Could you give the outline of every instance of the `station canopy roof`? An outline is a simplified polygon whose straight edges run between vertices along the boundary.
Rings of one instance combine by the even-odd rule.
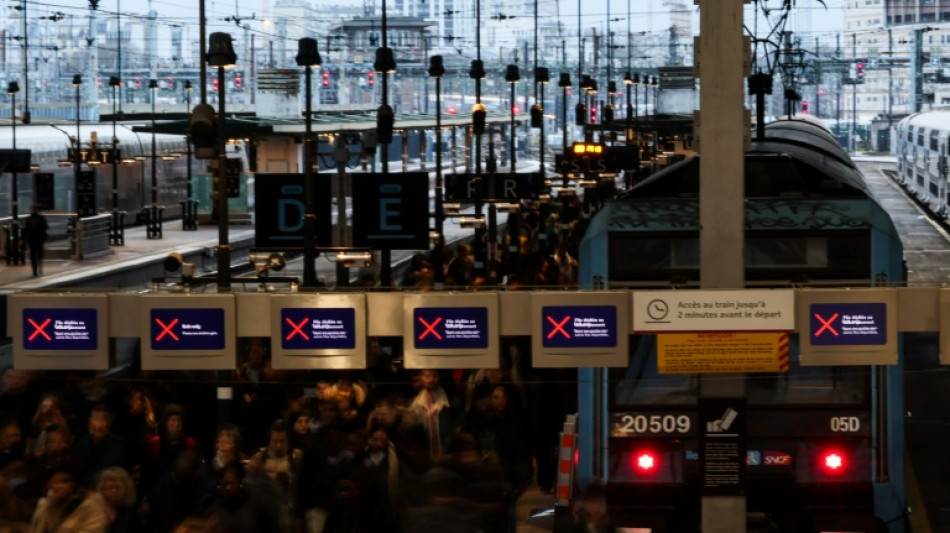
[[[229,138],[250,138],[286,135],[291,136],[298,136],[305,133],[306,127],[304,119],[282,119],[235,115],[226,117],[225,130]],[[366,112],[326,114],[315,112],[311,124],[313,134],[359,133],[376,129],[376,114]],[[436,127],[436,114],[404,114],[396,113],[394,127],[395,132],[430,130]],[[188,120],[179,116],[174,120],[157,120],[153,128],[156,133],[187,135]],[[442,113],[441,121],[442,127],[463,127],[471,124],[472,118],[468,112],[452,115]],[[505,126],[510,124],[511,114],[502,112],[488,112],[486,122],[490,126]],[[153,131],[151,122],[134,126],[133,131],[148,133]],[[519,113],[514,116],[516,121],[522,122],[530,120],[530,115],[526,113]]]

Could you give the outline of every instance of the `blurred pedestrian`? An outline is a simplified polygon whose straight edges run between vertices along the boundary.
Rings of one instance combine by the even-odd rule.
[[[165,408],[160,426],[157,434],[149,439],[147,462],[143,467],[143,486],[148,486],[164,473],[170,471],[173,465],[182,451],[196,451],[198,447],[195,439],[185,433],[185,411],[179,404],[170,404]]]
[[[151,485],[146,484],[148,491],[140,506],[139,510],[146,527],[143,531],[150,533],[167,533],[194,513],[211,490],[212,480],[207,477],[201,468],[201,459],[196,451],[186,449],[181,451],[170,467]]]
[[[280,533],[279,505],[274,493],[263,484],[258,483],[253,486],[245,482],[245,469],[240,462],[235,461],[222,468],[217,488],[212,493],[209,510],[214,530],[223,533]]]
[[[140,530],[136,511],[137,497],[134,481],[125,469],[119,466],[114,466],[102,470],[99,474],[96,486],[99,493],[103,496],[109,512],[110,519],[108,533],[134,533]]]
[[[49,227],[45,216],[41,214],[40,209],[38,204],[33,204],[31,210],[31,214],[26,218],[24,232],[25,241],[30,250],[30,259],[34,278],[42,273],[42,264],[44,252],[45,241],[47,240]]]
[[[291,450],[289,446],[289,431],[283,420],[277,420],[270,426],[268,445],[252,456],[247,465],[249,471],[255,473],[262,473],[277,483],[280,488],[282,519],[285,524],[289,524],[289,520],[296,497],[296,490],[302,458],[302,449]]]
[[[15,462],[23,460],[25,455],[25,448],[19,423],[14,418],[4,418],[0,420],[0,470]]]
[[[419,392],[410,404],[409,408],[415,412],[417,418],[421,422],[427,436],[430,460],[439,460],[448,447],[453,434],[460,410],[457,401],[453,401],[439,384],[439,376],[436,370],[428,369],[418,371],[417,378],[421,387]]]
[[[47,484],[48,490],[46,497],[40,500],[33,517],[32,528],[33,533],[57,533],[66,531],[80,533],[106,533],[109,525],[109,516],[107,506],[102,496],[97,492],[80,487],[78,473],[75,467],[69,464],[61,464],[48,470]]]
[[[86,465],[90,472],[95,472],[106,468],[118,466],[127,467],[127,454],[125,442],[121,437],[112,433],[112,414],[105,405],[100,404],[92,408],[88,422],[88,433],[77,440],[74,446],[77,457]]]
[[[246,459],[242,451],[242,443],[240,431],[236,425],[232,424],[224,424],[218,430],[215,441],[215,454],[207,464],[217,476],[225,466],[234,461],[244,462]]]
[[[575,513],[576,523],[574,531],[578,533],[607,533],[615,530],[612,521],[606,499],[606,492],[604,486],[599,484],[592,484],[585,491],[576,505]]]

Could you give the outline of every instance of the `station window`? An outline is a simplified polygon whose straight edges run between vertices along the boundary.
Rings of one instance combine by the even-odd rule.
[[[930,149],[934,151],[939,151],[939,146],[938,131],[932,131],[930,135]]]
[[[929,187],[930,194],[935,196],[939,194],[939,192],[937,184],[930,182]]]

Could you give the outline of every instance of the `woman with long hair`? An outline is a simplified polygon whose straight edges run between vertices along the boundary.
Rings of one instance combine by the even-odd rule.
[[[110,518],[108,533],[132,533],[138,531],[137,514],[135,510],[137,502],[137,496],[134,482],[126,470],[121,467],[110,467],[100,471],[96,484],[96,489],[102,496],[107,506]]]

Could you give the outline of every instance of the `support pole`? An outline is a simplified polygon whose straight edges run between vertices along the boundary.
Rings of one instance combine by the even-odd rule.
[[[445,246],[444,229],[444,189],[442,163],[442,152],[443,142],[441,122],[441,76],[436,76],[435,81],[436,119],[436,146],[435,150],[436,166],[435,204],[436,216],[436,231],[438,235],[435,245],[440,248],[434,255],[434,281],[436,289],[442,289],[444,285],[444,262],[445,258],[444,251]]]
[[[849,145],[851,146],[851,153],[858,152],[858,145],[856,137],[858,132],[858,80],[856,78],[851,81],[851,136]],[[851,37],[851,61],[858,61],[858,34],[852,32]]]
[[[312,114],[312,67],[308,65],[305,69],[305,107],[304,174],[305,211],[304,222],[304,258],[303,283],[304,287],[316,287],[315,251],[316,241],[316,221],[315,208],[313,204],[313,190],[314,186],[313,163]]]
[[[743,0],[702,0],[699,51],[702,65],[700,103],[701,115],[700,128],[700,263],[701,289],[742,289],[744,285],[744,164],[743,143],[736,141],[745,137],[743,94]],[[702,532],[707,533],[744,533],[746,529],[746,498],[741,495],[703,495],[702,500]],[[701,381],[701,397],[743,397],[745,393],[741,377],[724,376]]]
[[[218,148],[218,161],[216,190],[217,194],[218,238],[219,243],[217,249],[218,286],[219,292],[229,292],[231,287],[230,274],[230,249],[228,229],[228,201],[226,181],[227,165],[226,149],[225,108],[225,67],[218,67],[218,84],[219,88],[218,103],[218,134],[217,138]]]
[[[392,265],[391,250],[387,248],[380,249],[380,284],[383,289],[388,289],[392,287]],[[388,46],[386,1],[383,0],[381,15],[382,30],[381,35],[383,48]],[[382,173],[387,176],[389,172],[389,143],[381,143],[380,148],[382,163]],[[381,86],[382,96],[382,106],[388,105],[388,82],[389,74],[387,70],[382,71],[382,82]]]

